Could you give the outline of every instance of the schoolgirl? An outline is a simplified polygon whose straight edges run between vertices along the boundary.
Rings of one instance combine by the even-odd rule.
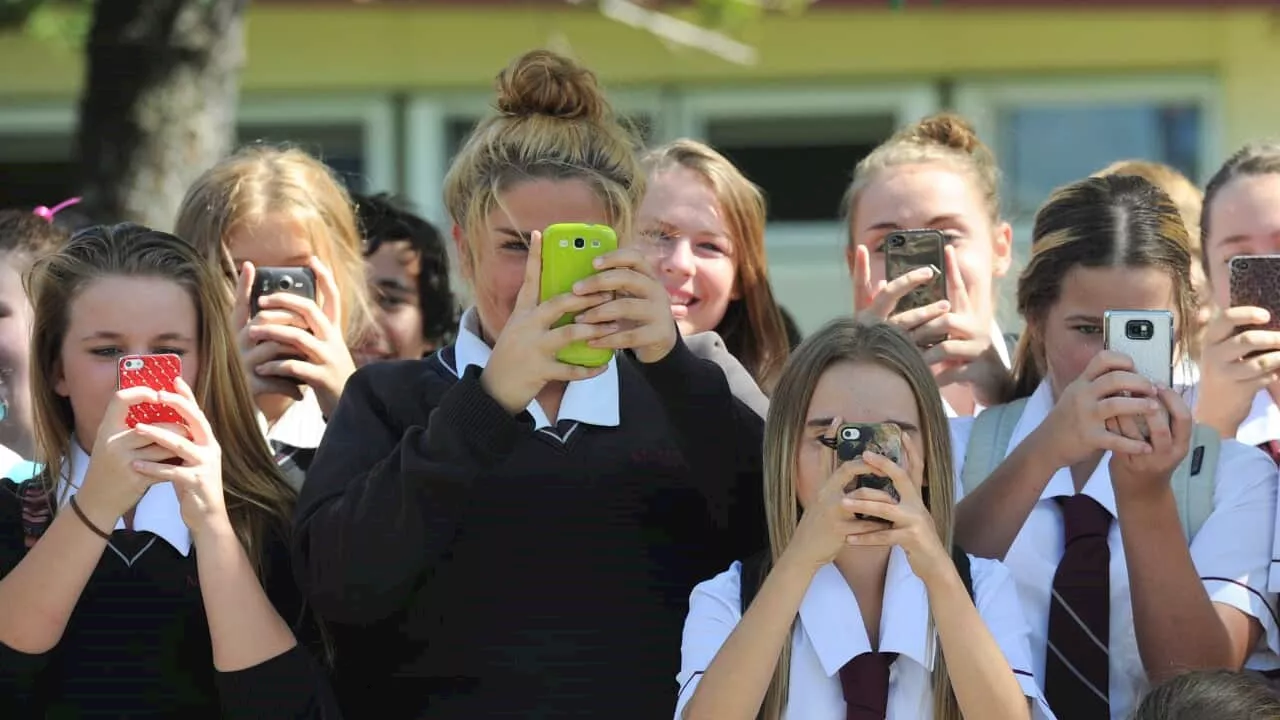
[[[361,239],[350,197],[331,170],[315,158],[297,149],[255,145],[246,147],[206,171],[191,185],[179,209],[174,232],[194,245],[212,266],[225,273],[235,296],[233,319],[241,361],[259,411],[259,422],[292,486],[301,487],[325,429],[325,420],[333,411],[354,366],[350,348],[361,346],[376,328],[366,283]],[[276,293],[262,298],[261,311],[251,316],[250,299],[256,271],[260,267],[310,267],[317,283],[315,301],[290,293]]]
[[[1034,669],[1056,714],[1071,718],[1127,718],[1148,687],[1180,671],[1209,668],[1239,669],[1262,637],[1276,644],[1275,598],[1265,588],[1276,502],[1276,468],[1262,452],[1193,424],[1190,411],[1179,394],[1136,373],[1132,358],[1103,349],[1103,315],[1110,309],[1169,311],[1173,315],[1178,356],[1187,353],[1196,311],[1186,230],[1170,198],[1142,177],[1110,176],[1079,181],[1056,191],[1036,216],[1032,257],[1019,282],[1018,305],[1027,325],[1015,360],[1018,402],[989,410],[975,420],[954,422],[965,494],[957,509],[957,539],[975,554],[1003,559],[1015,578],[1032,634]]]
[[[318,635],[293,580],[288,556],[289,519],[295,499],[252,420],[252,401],[233,349],[228,300],[220,277],[183,240],[139,226],[121,225],[81,230],[64,248],[37,261],[29,284],[34,307],[32,393],[42,474],[21,484],[4,479],[0,502],[0,718],[338,718],[326,677],[310,650]],[[141,387],[116,391],[118,360],[127,354],[178,354],[182,372],[174,393]],[[130,408],[141,403],[161,404],[177,412],[182,424],[129,424]]]
[[[765,436],[765,490],[770,539],[767,565],[754,557],[695,587],[685,624],[676,719],[851,719],[904,720],[1050,717],[1031,672],[1028,633],[1008,571],[997,561],[973,559],[951,545],[952,488],[949,431],[938,390],[916,347],[902,332],[886,324],[865,325],[851,319],[836,320],[803,342],[789,360],[771,402]],[[902,431],[905,455],[900,465],[873,452],[838,466],[832,446],[840,423],[895,423]],[[868,487],[847,490],[857,475],[868,473],[889,478],[901,499]]]
[[[766,208],[763,193],[724,156],[699,141],[681,139],[652,150],[642,158],[648,173],[647,191],[638,213],[639,232],[670,297],[673,314],[684,336],[713,330],[765,391],[771,390],[790,350],[786,325],[769,283],[765,245]]]
[[[849,234],[846,255],[854,287],[855,309],[859,318],[870,321],[887,320],[907,331],[919,345],[938,382],[949,415],[969,416],[978,414],[984,407],[1005,401],[1010,389],[1010,340],[1002,334],[996,320],[997,281],[1006,275],[1012,263],[1012,229],[1000,216],[999,175],[994,157],[963,118],[945,113],[925,119],[898,132],[858,163],[842,204]],[[898,300],[933,277],[929,269],[920,269],[885,283],[884,238],[896,231],[927,228],[941,231],[946,238],[945,267],[933,269],[945,273],[948,299],[920,309],[894,313]]]
[[[670,670],[690,587],[717,568],[764,545],[758,450],[764,421],[733,397],[721,369],[694,356],[679,337],[665,291],[634,244],[632,218],[645,189],[633,137],[618,123],[590,72],[553,52],[535,51],[516,59],[498,78],[497,112],[480,125],[460,151],[446,179],[446,199],[462,269],[476,302],[461,318],[457,341],[426,359],[376,363],[356,371],[331,421],[297,510],[297,568],[308,595],[321,615],[359,640],[336,648],[336,670],[346,702],[387,707],[381,717],[425,719],[513,716],[654,717],[670,712]],[[604,223],[616,229],[624,248],[599,260],[598,273],[570,293],[539,302],[543,228],[562,222]],[[557,362],[555,351],[576,339],[616,351],[610,363],[591,369]],[[551,327],[568,312],[577,322]]]

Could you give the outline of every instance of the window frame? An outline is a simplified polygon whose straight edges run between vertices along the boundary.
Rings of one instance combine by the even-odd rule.
[[[264,97],[247,94],[242,96],[236,118],[237,130],[241,125],[267,124],[307,126],[358,125],[362,131],[362,152],[367,189],[373,192],[398,190],[397,142],[394,101],[388,96],[367,94],[284,97]],[[76,129],[77,109],[74,103],[33,102],[21,104],[0,104],[0,137],[27,134],[65,134],[71,143]]]

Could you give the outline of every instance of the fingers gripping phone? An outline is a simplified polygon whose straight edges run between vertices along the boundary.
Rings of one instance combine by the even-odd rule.
[[[260,311],[260,301],[263,296],[283,292],[306,298],[314,302],[317,298],[316,279],[313,271],[307,267],[260,267],[255,270],[253,287],[251,291],[250,304],[251,313],[255,315]]]
[[[1247,306],[1258,307],[1268,310],[1271,315],[1270,321],[1261,329],[1280,331],[1280,255],[1260,255],[1256,256],[1239,256],[1229,259],[1229,272],[1230,300],[1232,306]]]
[[[863,424],[859,423],[846,423],[837,428],[837,441],[836,452],[838,461],[842,463],[861,458],[862,454],[869,451],[887,457],[895,463],[901,463],[902,451],[901,427],[892,423]],[[852,483],[844,489],[848,493],[858,488],[867,487],[888,492],[896,501],[900,497],[890,479],[872,474],[862,474],[855,477]],[[884,521],[883,519],[858,513],[855,518],[862,520]]]
[[[540,302],[571,292],[574,284],[597,273],[592,263],[596,258],[617,250],[618,242],[614,229],[604,225],[572,223],[550,225],[543,233],[540,296]],[[576,341],[557,351],[556,358],[563,363],[592,368],[606,365],[613,357],[612,349],[591,347],[584,341]],[[565,314],[552,327],[561,327],[574,322],[573,314]]]
[[[131,355],[120,358],[118,365],[118,389],[137,387],[148,387],[158,391],[176,393],[175,380],[181,376],[181,358],[173,354],[155,354],[151,355]],[[185,424],[177,411],[166,405],[147,403],[133,405],[129,410],[126,421],[129,428],[133,428],[140,424]]]
[[[945,236],[940,231],[929,229],[894,232],[884,238],[885,272],[886,281],[891,281],[920,267],[931,266],[937,271],[931,280],[913,289],[902,298],[895,309],[896,313],[927,306],[947,298],[945,267]]]
[[[1104,313],[1104,347],[1109,350],[1125,354],[1132,359],[1136,373],[1157,384],[1172,387],[1172,370],[1174,355],[1174,340],[1173,313],[1166,311],[1138,310],[1109,310]]]

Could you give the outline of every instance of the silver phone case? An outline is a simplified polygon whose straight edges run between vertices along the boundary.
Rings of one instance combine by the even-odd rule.
[[[1112,351],[1125,354],[1132,359],[1137,374],[1166,387],[1171,387],[1173,379],[1174,333],[1174,315],[1167,311],[1135,310],[1109,310],[1104,313],[1104,347]],[[1132,320],[1147,320],[1152,323],[1153,333],[1150,339],[1136,339],[1126,336],[1126,324]]]

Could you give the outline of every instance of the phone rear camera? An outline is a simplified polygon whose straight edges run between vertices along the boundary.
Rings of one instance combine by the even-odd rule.
[[[294,286],[294,282],[292,278],[288,276],[284,276],[279,279],[277,283],[278,289],[286,291],[292,289]]]
[[[125,362],[125,370],[135,370],[139,369],[143,366],[143,362],[139,359],[133,359]]]
[[[1238,268],[1242,271],[1248,270],[1249,266],[1248,261],[1240,260],[1235,263]]]
[[[1125,334],[1128,339],[1141,341],[1153,339],[1154,334],[1154,326],[1152,322],[1148,320],[1128,320],[1125,326]]]
[[[895,248],[900,248],[905,246],[906,238],[901,235],[891,235],[888,240],[888,246]]]
[[[845,428],[841,434],[841,440],[850,441],[858,439],[860,433],[857,428]]]
[[[574,241],[574,248],[581,249],[585,247],[585,240],[582,238],[576,238]]]

